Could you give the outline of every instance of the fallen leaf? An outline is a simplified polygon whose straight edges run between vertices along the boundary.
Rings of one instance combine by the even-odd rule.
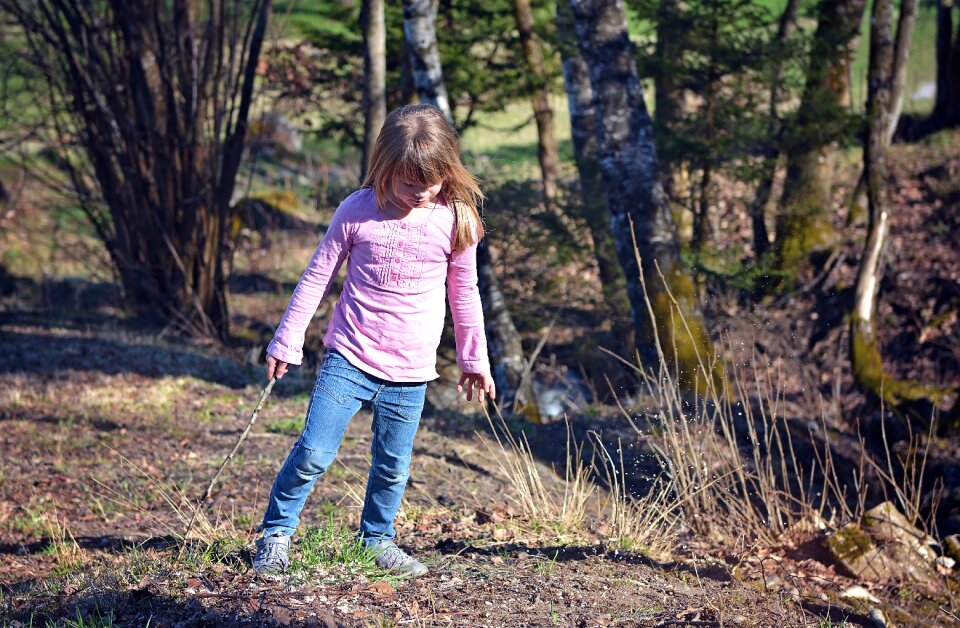
[[[394,595],[396,591],[387,581],[379,581],[370,585],[369,590],[373,593],[375,597],[390,597]]]

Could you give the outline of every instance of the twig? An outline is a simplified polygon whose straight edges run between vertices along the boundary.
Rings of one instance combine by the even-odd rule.
[[[518,391],[522,390],[529,384],[533,367],[537,358],[545,345],[560,312],[559,309],[553,316],[550,322],[542,332],[540,340],[527,360],[519,383],[517,387]],[[519,401],[515,398],[514,403],[513,411],[515,414],[518,410]]]
[[[185,548],[188,536],[193,527],[195,521],[204,504],[209,497],[216,481],[227,464],[239,449],[259,415],[266,400],[270,394],[277,380],[275,376],[268,383],[263,390],[258,403],[254,410],[248,423],[233,448],[224,460],[210,481],[194,512],[184,533],[182,541],[177,557],[179,561]]]
[[[942,607],[939,607],[940,612],[941,611],[948,616],[957,621],[960,622],[960,617],[959,617],[954,613]]]

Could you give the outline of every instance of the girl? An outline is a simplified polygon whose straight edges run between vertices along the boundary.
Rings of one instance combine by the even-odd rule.
[[[483,196],[473,176],[462,166],[457,135],[437,108],[423,104],[400,107],[388,116],[378,137],[364,185],[341,203],[298,284],[267,351],[267,377],[283,378],[289,364],[301,364],[305,330],[345,259],[347,271],[341,295],[323,341],[328,350],[312,392],[303,430],[274,482],[252,565],[259,573],[278,573],[287,568],[289,543],[305,501],[314,484],[334,460],[348,422],[365,403],[373,408],[372,458],[358,536],[375,555],[377,566],[414,576],[422,575],[428,568],[396,547],[393,523],[407,481],[412,448],[424,402],[426,382],[436,378],[436,355],[445,316],[444,284],[454,321],[460,377],[457,392],[466,391],[467,400],[496,397],[490,374],[476,269],[476,246],[484,231],[477,207]]]

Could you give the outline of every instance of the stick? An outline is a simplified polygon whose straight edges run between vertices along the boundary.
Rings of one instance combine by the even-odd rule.
[[[216,481],[227,464],[233,457],[239,449],[242,443],[247,437],[252,427],[259,415],[266,400],[270,394],[277,380],[275,376],[268,383],[263,390],[258,403],[254,410],[248,423],[233,448],[223,461],[218,469],[210,481],[198,505],[191,518],[184,534],[177,558],[179,560],[185,548],[188,536],[192,529],[196,519],[204,504],[209,497]]]

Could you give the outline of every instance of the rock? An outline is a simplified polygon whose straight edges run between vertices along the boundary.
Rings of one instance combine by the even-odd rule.
[[[907,578],[933,588],[938,588],[941,582],[932,563],[936,556],[929,546],[930,537],[911,524],[892,502],[887,501],[866,512],[863,518],[863,529],[877,545],[887,564],[891,567],[898,578]]]
[[[895,567],[884,556],[866,533],[862,530],[858,524],[850,523],[838,530],[827,538],[827,547],[837,564],[854,577],[870,581],[885,580],[891,578],[896,574]]]
[[[947,569],[952,569],[956,565],[956,561],[952,558],[948,556],[939,556],[934,562],[938,565],[945,567]]]
[[[843,591],[840,595],[843,598],[862,600],[868,601],[874,603],[878,603],[881,601],[861,585],[852,585]]]
[[[913,546],[923,555],[933,558],[926,546],[931,539],[907,520],[892,502],[886,501],[871,509],[865,513],[862,521],[863,525],[872,537],[881,541],[890,541]]]

